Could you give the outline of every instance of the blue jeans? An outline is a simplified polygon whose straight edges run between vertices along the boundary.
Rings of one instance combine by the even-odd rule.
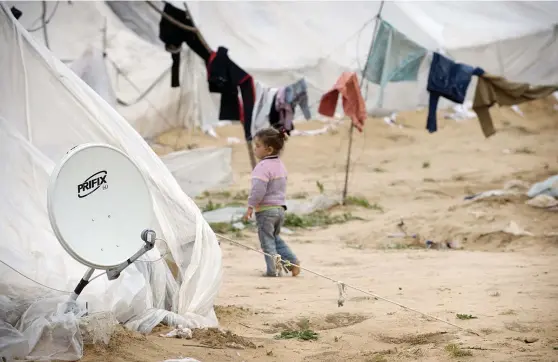
[[[274,208],[258,212],[256,212],[256,220],[261,247],[264,252],[271,255],[279,254],[283,260],[296,264],[299,262],[296,257],[284,240],[281,239],[279,235],[281,227],[284,223],[285,211],[283,208]],[[276,276],[276,269],[274,259],[266,255],[265,260],[267,266],[266,275],[269,276]]]

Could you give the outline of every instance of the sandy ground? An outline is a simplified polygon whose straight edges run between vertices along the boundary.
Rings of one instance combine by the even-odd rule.
[[[337,307],[338,291],[335,283],[304,272],[297,278],[263,278],[263,256],[223,242],[225,275],[216,310],[223,328],[235,333],[227,336],[196,335],[192,340],[160,338],[162,327],[148,337],[120,330],[108,348],[88,347],[83,361],[162,361],[169,358],[190,357],[203,361],[516,361],[558,361],[558,237],[550,233],[558,231],[557,213],[525,205],[526,197],[505,197],[474,202],[462,200],[466,194],[501,188],[505,182],[515,179],[532,184],[558,173],[558,111],[554,110],[554,98],[523,105],[524,118],[509,109],[496,109],[492,112],[499,131],[493,138],[485,139],[476,120],[459,121],[444,120],[440,111],[440,131],[430,135],[424,128],[425,112],[409,112],[397,116],[404,128],[391,127],[380,120],[370,119],[363,134],[355,134],[349,194],[365,198],[380,207],[369,209],[355,207],[338,208],[332,212],[349,212],[363,219],[311,230],[298,229],[285,237],[306,267],[391,300],[474,331],[478,336],[350,289],[344,307]],[[342,189],[348,130],[347,122],[334,132],[316,137],[291,137],[283,157],[289,171],[289,195],[304,192],[311,197],[319,194],[316,182],[322,183],[327,194],[339,194]],[[250,168],[245,144],[232,145],[235,183],[229,190],[234,193],[248,188]],[[319,334],[318,341],[278,340],[273,338],[280,332],[297,326],[301,322]],[[224,145],[228,136],[241,137],[240,126],[217,128],[221,138],[217,140],[202,136],[189,136],[188,142],[199,146]],[[387,234],[396,232],[402,218],[409,232],[421,235],[416,240],[389,238]],[[441,243],[452,241],[464,250],[423,248],[426,239]],[[501,231],[512,221],[529,232],[533,236],[514,236]],[[239,241],[254,247],[258,245],[256,234],[246,230]],[[324,126],[319,121],[297,125],[298,129],[315,129]],[[456,318],[457,314],[473,315],[474,319],[463,320]],[[242,345],[244,349],[231,348],[227,341]]]

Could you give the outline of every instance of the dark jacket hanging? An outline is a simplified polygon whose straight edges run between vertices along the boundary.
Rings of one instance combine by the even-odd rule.
[[[485,72],[480,68],[475,68],[465,64],[457,63],[435,52],[434,51],[427,84],[427,89],[430,93],[429,98],[429,110],[426,128],[432,133],[437,131],[437,125],[436,112],[440,96],[459,104],[463,103],[466,96],[467,90],[473,75],[481,75]]]
[[[238,120],[243,123],[246,140],[252,140],[251,129],[252,115],[255,102],[255,88],[253,78],[228,57],[228,49],[224,47],[219,47],[217,51],[211,54],[207,63],[208,85],[211,93],[221,93],[220,111],[219,120]],[[242,101],[240,101],[238,87],[242,97]]]
[[[179,74],[180,50],[183,42],[207,63],[211,52],[204,44],[200,38],[198,33],[186,30],[181,28],[169,21],[166,17],[162,16],[159,25],[159,37],[165,44],[166,48],[171,54],[173,63],[172,68],[171,87],[179,87]],[[168,16],[189,27],[194,27],[192,20],[186,12],[167,3],[166,2],[163,11]]]

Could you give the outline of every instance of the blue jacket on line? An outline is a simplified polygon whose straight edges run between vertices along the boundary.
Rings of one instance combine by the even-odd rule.
[[[460,104],[464,102],[469,84],[473,75],[481,76],[485,71],[480,68],[474,68],[465,64],[455,62],[434,51],[427,85],[427,89],[430,93],[429,100],[429,110],[426,128],[432,133],[437,131],[437,125],[436,112],[440,96]]]

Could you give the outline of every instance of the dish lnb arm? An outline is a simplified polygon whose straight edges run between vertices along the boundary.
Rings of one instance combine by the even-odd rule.
[[[109,280],[113,280],[118,278],[121,272],[127,267],[133,263],[140,257],[147,252],[154,248],[156,239],[156,232],[150,229],[144,229],[141,234],[141,238],[145,243],[143,247],[139,250],[132,256],[123,263],[114,268],[107,270],[107,276]]]

